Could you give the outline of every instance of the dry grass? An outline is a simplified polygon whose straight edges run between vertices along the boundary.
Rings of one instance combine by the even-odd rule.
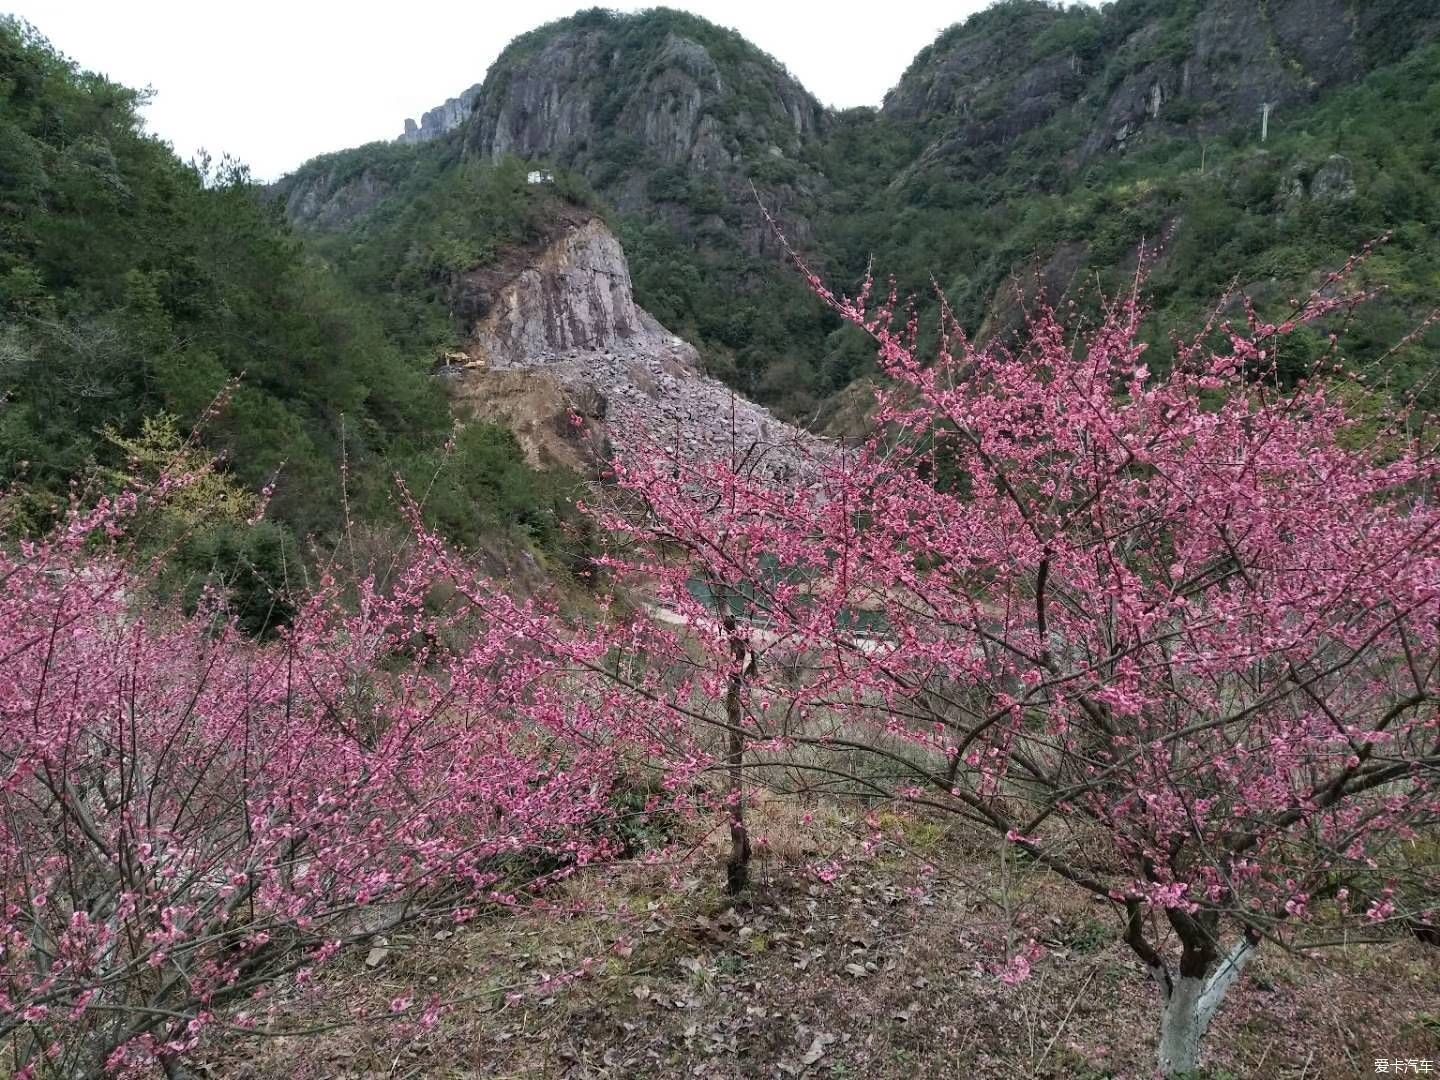
[[[1152,987],[1116,934],[1108,909],[1032,869],[1006,869],[943,823],[884,816],[879,822],[889,841],[867,856],[860,844],[871,828],[834,808],[775,801],[756,808],[758,883],[744,903],[733,905],[719,892],[720,868],[706,853],[683,870],[635,866],[605,870],[569,887],[591,910],[566,918],[538,911],[396,939],[382,957],[352,956],[327,971],[317,993],[286,992],[285,1022],[308,1027],[388,1012],[388,1002],[407,993],[455,1003],[429,1033],[401,1021],[373,1020],[311,1035],[226,1040],[212,1045],[203,1072],[222,1077],[813,1077],[912,1080],[921,1077],[1141,1078],[1150,1076],[1156,1009]],[[1335,1078],[1373,1075],[1374,1057],[1440,1057],[1440,967],[1435,950],[1400,938],[1391,945],[1305,956],[1264,952],[1222,1013],[1208,1044],[1211,1077]],[[986,971],[1002,958],[1007,929],[1020,941],[1035,933],[1048,948],[1030,980],[1009,988]],[[846,868],[827,884],[807,869],[834,857]]]

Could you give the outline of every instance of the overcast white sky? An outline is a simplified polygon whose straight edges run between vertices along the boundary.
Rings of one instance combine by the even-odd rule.
[[[314,155],[400,134],[405,117],[415,117],[479,80],[509,39],[538,25],[592,5],[593,0],[465,0],[336,1],[332,0],[0,0],[0,7],[35,25],[58,49],[86,67],[127,85],[154,88],[155,97],[147,112],[149,126],[187,159],[202,146],[216,156],[228,152],[249,163],[258,179],[272,180]],[[836,106],[877,105],[916,53],[944,27],[987,5],[990,0],[891,0],[883,4],[773,0],[673,0],[668,4],[738,30],[787,66],[823,103]],[[634,10],[655,5],[620,3],[605,6]]]

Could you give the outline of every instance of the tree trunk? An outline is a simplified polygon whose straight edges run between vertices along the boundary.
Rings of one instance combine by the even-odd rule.
[[[752,669],[753,659],[746,643],[738,631],[734,614],[730,609],[729,590],[721,590],[717,594],[731,652],[731,670],[727,680],[726,719],[728,730],[727,761],[728,776],[727,797],[731,851],[726,867],[728,891],[734,895],[748,887],[751,850],[744,813],[743,778],[743,763],[745,747],[743,720],[742,694],[745,680]]]
[[[1151,972],[1161,987],[1163,999],[1157,1064],[1160,1073],[1169,1080],[1190,1075],[1199,1068],[1201,1044],[1222,1003],[1256,952],[1257,941],[1248,937],[1243,939],[1206,971],[1181,975],[1172,979],[1167,971]]]
[[[1173,985],[1168,999],[1163,1003],[1158,1051],[1158,1069],[1167,1079],[1192,1073],[1198,1068],[1200,1044],[1204,1034],[1199,1008],[1204,989],[1203,979],[1182,975]]]
[[[748,872],[751,855],[751,848],[744,816],[742,767],[744,748],[743,734],[732,729],[729,738],[729,752],[727,756],[729,771],[729,789],[727,793],[730,824],[731,853],[727,863],[727,890],[733,894],[743,891],[749,884]]]

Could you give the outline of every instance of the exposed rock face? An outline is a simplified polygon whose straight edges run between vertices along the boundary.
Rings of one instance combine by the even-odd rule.
[[[1258,138],[1267,104],[1272,124],[1283,123],[1287,111],[1313,101],[1324,89],[1358,78],[1366,68],[1365,34],[1379,4],[1356,5],[1349,0],[1210,0],[1199,12],[1189,30],[1183,54],[1172,51],[1128,76],[1108,97],[1100,121],[1086,140],[1085,151],[1090,154],[1126,144],[1149,123],[1182,124],[1202,132],[1217,132],[1241,125],[1253,125]],[[1121,52],[1154,52],[1160,27],[1147,23],[1122,43]],[[1421,37],[1433,35],[1440,23],[1440,9],[1419,17],[1413,29]],[[1166,104],[1154,111],[1148,107],[1157,86]]]
[[[798,207],[824,186],[820,172],[805,162],[828,122],[825,109],[775,62],[732,33],[679,13],[661,10],[629,16],[590,12],[523,36],[504,51],[482,83],[409,125],[401,140],[421,141],[461,125],[466,156],[493,161],[509,155],[556,164],[579,172],[621,212],[653,214],[687,236],[698,236],[706,246],[722,236],[752,255],[771,249],[774,238],[762,222],[751,183],[794,241],[805,243],[812,237],[810,223]]]
[[[1259,137],[1263,109],[1268,105],[1273,123],[1283,123],[1286,112],[1311,101],[1324,89],[1358,78],[1374,60],[1365,44],[1384,15],[1381,4],[1357,4],[1349,0],[1206,0],[1191,16],[1154,9],[1136,18],[1124,4],[1099,12],[1063,11],[1041,3],[1018,3],[987,11],[948,31],[921,55],[886,98],[883,113],[895,122],[923,127],[931,140],[920,164],[975,147],[1011,142],[1061,113],[1075,117],[1077,161],[1138,144],[1152,128],[1213,133],[1252,123]],[[1426,14],[1421,4],[1404,16],[1416,41],[1440,32],[1440,7]]]
[[[324,231],[343,229],[378,206],[390,194],[391,186],[373,170],[367,170],[340,183],[331,175],[312,177],[305,183],[282,183],[279,190],[284,199],[287,219],[308,228]]]
[[[1310,197],[1317,202],[1347,202],[1355,198],[1357,189],[1352,162],[1343,155],[1336,154],[1330,156],[1315,174],[1311,181],[1309,191]]]
[[[452,383],[452,395],[474,415],[510,426],[533,466],[544,468],[558,463],[585,473],[597,470],[611,450],[630,451],[657,444],[694,458],[737,457],[763,458],[772,475],[798,475],[823,451],[823,441],[774,417],[769,411],[669,355],[638,352],[579,352],[535,358],[510,368],[496,370],[470,369],[456,375]]]
[[[551,39],[536,55],[524,62],[518,62],[507,78],[490,77],[491,89],[477,111],[475,123],[466,137],[469,149],[492,160],[510,153],[529,158],[560,158],[593,130],[594,85],[591,77],[600,64],[599,41],[582,32],[564,32]]]
[[[1288,170],[1277,200],[1280,210],[1288,212],[1298,209],[1308,200],[1321,204],[1349,202],[1355,198],[1358,190],[1352,161],[1343,155],[1333,153],[1317,167],[1311,162],[1297,161]]]
[[[1059,13],[1045,4],[1012,12],[1002,30],[988,17],[977,18],[946,33],[911,65],[898,85],[885,96],[883,115],[904,124],[940,121],[951,128],[944,140],[962,146],[1010,140],[1041,124],[1062,107],[1074,101],[1084,87],[1086,73],[1078,55],[1070,49],[1027,63],[1028,44],[1056,23]]]
[[[1162,46],[1160,25],[1148,23],[1126,38],[1118,51],[1139,57],[1159,53],[1159,58],[1136,69],[1109,95],[1098,123],[1084,142],[1087,156],[1130,143],[1149,124],[1183,117],[1186,124],[1211,132],[1251,122],[1259,135],[1264,107],[1268,105],[1275,120],[1282,119],[1285,110],[1312,99],[1320,88],[1353,76],[1361,63],[1346,0],[1281,0],[1264,6],[1251,0],[1213,0],[1195,17],[1183,55]]]
[[[590,143],[597,136],[634,140],[664,165],[689,165],[703,172],[716,172],[733,166],[739,149],[735,135],[720,119],[724,102],[742,89],[729,83],[709,51],[701,43],[672,32],[647,56],[618,58],[603,29],[583,27],[554,33],[535,53],[496,63],[498,71],[487,79],[467,143],[474,152],[492,159],[511,153],[530,158],[549,158],[568,163],[602,149]],[[766,107],[763,112],[746,117],[771,144],[793,153],[819,130],[824,116],[818,102],[785,74],[750,62],[731,74],[731,79],[754,79],[745,89]],[[634,64],[634,79],[623,86],[607,86],[607,75],[627,60]]]
[[[316,158],[269,187],[268,196],[284,204],[287,219],[298,227],[319,232],[342,231],[354,225],[394,197],[422,165],[423,159],[458,161],[458,147],[443,140],[417,149],[381,142]]]
[[[695,455],[727,454],[760,446],[776,472],[796,471],[822,444],[699,371],[697,352],[633,302],[627,263],[619,244],[600,220],[571,220],[549,244],[502,271],[482,270],[464,278],[462,304],[475,315],[465,366],[443,369],[455,398],[471,415],[507,424],[515,432],[533,465],[541,467],[557,464],[589,470],[599,465],[610,447],[623,450],[656,441]]]
[[[477,295],[494,279],[495,271],[483,270],[462,279],[462,304],[483,317],[473,326],[469,353],[474,360],[491,368],[528,365],[540,358],[555,358],[568,352],[605,353],[621,350],[636,354],[672,357],[692,367],[698,359],[694,349],[664,329],[652,316],[634,304],[628,267],[618,241],[598,218],[566,226],[563,234],[540,253],[539,257],[489,296]]]
[[[413,119],[406,118],[403,132],[396,140],[402,143],[417,143],[436,138],[458,127],[468,119],[482,88],[479,83],[470,87],[459,95],[424,113],[418,125]]]

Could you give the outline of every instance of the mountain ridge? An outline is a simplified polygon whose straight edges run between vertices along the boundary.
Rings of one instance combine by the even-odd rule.
[[[665,323],[699,344],[708,367],[756,399],[805,415],[870,367],[864,344],[837,332],[784,267],[765,209],[826,276],[853,283],[873,257],[920,289],[933,274],[973,326],[1001,328],[1015,323],[1005,283],[1030,267],[1073,263],[1073,272],[1044,275],[1054,284],[1077,281],[1083,269],[1114,285],[1142,242],[1172,236],[1183,252],[1199,214],[1216,196],[1239,234],[1283,223],[1308,201],[1310,175],[1329,167],[1355,197],[1318,200],[1327,217],[1316,238],[1247,239],[1251,249],[1314,248],[1307,273],[1399,225],[1425,222],[1414,210],[1374,204],[1372,167],[1325,103],[1403,60],[1424,53],[1440,31],[1440,10],[1424,0],[1120,0],[1101,9],[1004,0],[943,32],[919,53],[878,108],[827,110],[778,62],[737,35],[684,12],[656,9],[630,16],[595,10],[547,24],[515,39],[478,84],[428,114],[433,137],[402,145],[422,162],[497,162],[509,156],[572,174],[615,214],[638,294]],[[280,184],[292,219],[303,229],[349,229],[387,197],[385,176],[400,148],[374,147],[342,181],[322,158]],[[1218,297],[1242,265],[1212,260],[1197,280]],[[1303,286],[1298,259],[1287,256],[1287,278]],[[1158,262],[1163,292],[1176,262]]]

